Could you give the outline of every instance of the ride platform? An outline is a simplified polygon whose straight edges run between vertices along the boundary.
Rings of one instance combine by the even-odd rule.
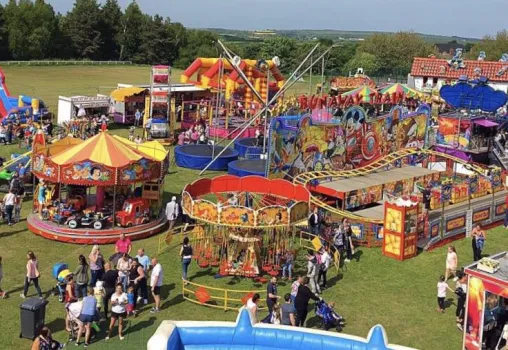
[[[96,230],[92,227],[87,227],[72,229],[65,225],[60,225],[56,223],[40,219],[38,215],[33,213],[28,215],[27,222],[29,230],[35,234],[48,239],[65,243],[82,244],[110,244],[116,242],[120,233],[124,233],[130,240],[136,240],[146,238],[164,231],[168,227],[168,222],[165,215],[161,215],[157,218],[146,224],[139,225],[125,228],[117,226],[113,227],[110,225],[105,228],[100,230]]]

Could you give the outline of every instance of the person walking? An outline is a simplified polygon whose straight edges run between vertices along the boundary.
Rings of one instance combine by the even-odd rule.
[[[303,283],[303,278],[302,276],[298,276],[296,280],[292,283],[291,287],[291,291],[290,294],[292,303],[294,304],[295,299],[298,291],[298,287]]]
[[[485,232],[482,230],[480,225],[478,224],[471,232],[472,241],[473,259],[475,261],[477,261],[481,259],[481,254],[484,246],[485,238]]]
[[[352,239],[352,234],[353,234],[350,223],[349,222],[346,218],[344,218],[343,223],[345,240],[346,256],[345,263],[349,262],[353,259],[354,251],[354,245]]]
[[[171,230],[174,226],[179,214],[179,206],[177,202],[176,201],[176,196],[173,196],[170,202],[167,203],[165,212],[167,219],[169,223],[169,230]]]
[[[327,272],[330,266],[331,261],[332,259],[328,251],[329,248],[326,244],[325,246],[321,248],[318,254],[320,254],[321,258],[321,262],[320,269],[319,268],[317,283],[324,289],[328,288],[327,287]],[[320,284],[321,279],[322,280],[323,280],[322,284]]]
[[[105,340],[109,340],[114,326],[118,319],[118,329],[119,339],[122,340],[124,339],[122,331],[123,331],[123,319],[126,315],[126,306],[128,302],[127,294],[123,290],[122,284],[118,283],[115,288],[115,293],[111,297],[111,306],[112,304],[111,313],[111,319],[109,327]]]
[[[139,302],[142,297],[145,306],[148,302],[148,291],[147,280],[148,272],[150,268],[151,264],[150,258],[145,253],[144,248],[140,248],[137,253],[138,253],[135,258],[138,259],[139,262],[143,268],[145,276],[145,280],[144,283],[142,283],[138,284],[139,288],[138,299]]]
[[[316,301],[320,301],[322,299],[317,296],[310,290],[308,286],[309,282],[309,277],[303,277],[302,284],[298,287],[298,291],[295,299],[294,306],[296,310],[297,320],[296,324],[300,327],[304,327],[308,311],[309,300],[311,299]]]
[[[445,281],[448,281],[450,275],[457,276],[458,257],[454,246],[449,246],[447,252],[446,262],[445,275]]]
[[[149,311],[152,313],[156,313],[160,311],[161,296],[160,298],[161,287],[163,283],[163,271],[162,267],[157,258],[152,258],[152,266],[153,266],[150,283],[151,287],[152,294],[154,298],[155,306]]]
[[[182,278],[184,282],[182,283],[186,284],[188,279],[187,275],[188,271],[188,268],[192,260],[193,250],[189,242],[189,238],[185,237],[183,240],[183,244],[180,250],[180,255],[182,262]]]
[[[135,125],[136,127],[140,126],[141,114],[141,113],[138,108],[135,113]]]
[[[281,306],[281,324],[283,325],[292,326],[296,326],[296,311],[293,304],[292,303],[291,296],[288,292],[284,296],[285,303]]]
[[[104,305],[104,313],[106,320],[108,317],[108,303],[110,302],[111,298],[115,291],[115,288],[118,282],[118,270],[111,270],[111,265],[108,261],[104,266],[105,267],[105,271],[102,277],[103,285],[105,290]]]
[[[268,309],[270,313],[272,312],[274,307],[277,303],[280,298],[281,297],[277,295],[277,278],[274,276],[267,285],[267,297],[266,301]]]
[[[91,274],[90,285],[93,289],[95,286],[97,281],[102,279],[102,276],[104,272],[104,259],[101,253],[98,245],[94,245],[90,254],[89,253],[90,268]]]
[[[75,345],[79,346],[81,336],[83,332],[83,327],[85,330],[85,339],[84,348],[87,349],[90,342],[91,326],[94,321],[97,310],[97,301],[94,295],[93,289],[89,286],[87,289],[87,296],[84,297],[82,301],[82,307],[79,319],[82,323],[80,323]]]
[[[12,226],[14,224],[13,217],[14,208],[16,201],[16,196],[14,193],[13,189],[11,188],[8,193],[4,196],[3,201],[4,206],[5,204],[5,210],[7,218],[8,226]]]
[[[467,287],[468,279],[466,274],[460,272],[457,277],[458,277],[455,293],[457,296],[456,320],[456,325],[459,330],[463,331],[464,320],[465,314],[465,306],[467,294]]]
[[[318,264],[317,257],[313,251],[312,250],[308,250],[308,254],[306,257],[308,261],[307,266],[307,275],[305,275],[309,278],[310,286],[312,293],[321,293],[320,287],[319,286],[317,282],[318,274]]]
[[[33,282],[38,294],[39,298],[43,299],[41,288],[40,290],[39,281],[40,273],[38,269],[38,263],[35,255],[32,251],[28,251],[27,256],[26,272],[24,285],[24,289],[22,294],[19,296],[24,299],[26,296],[28,291],[29,285]]]
[[[88,264],[84,255],[79,255],[78,260],[78,265],[74,272],[74,277],[76,284],[76,296],[79,298],[84,298],[87,294],[87,288],[89,281],[89,268]]]
[[[130,260],[127,253],[124,253],[120,259],[118,261],[116,268],[118,271],[119,281],[122,285],[123,286],[123,290],[127,291],[129,273],[130,265]]]
[[[318,207],[316,206],[313,211],[310,215],[308,219],[308,225],[310,229],[311,234],[316,235],[316,237],[319,233],[319,225],[320,221],[318,211]]]

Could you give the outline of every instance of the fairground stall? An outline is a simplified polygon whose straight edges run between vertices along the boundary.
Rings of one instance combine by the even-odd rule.
[[[29,214],[28,219],[28,226],[31,231],[48,239],[80,244],[107,243],[114,242],[121,231],[132,239],[143,238],[162,231],[167,223],[165,216],[161,214],[163,180],[168,168],[168,156],[165,150],[147,145],[136,146],[125,140],[103,132],[85,141],[68,138],[53,144],[35,148],[32,155],[33,173],[46,187],[46,199],[38,214]],[[40,182],[34,193],[39,193]]]
[[[141,114],[145,112],[145,106],[150,102],[148,90],[149,89],[135,86],[120,87],[110,93],[113,104],[113,117],[115,123],[124,124],[134,124],[135,120],[135,115],[138,110]]]
[[[87,117],[85,118],[99,117],[102,115],[108,115],[111,104],[110,96],[107,96],[99,94],[95,96],[73,96],[71,97],[59,96],[58,107],[58,117],[57,121],[59,125],[70,122],[72,119]],[[80,109],[85,115],[79,115]]]
[[[507,252],[503,252],[491,256],[482,258],[481,260],[465,267],[465,272],[468,277],[467,294],[463,343],[463,348],[469,350],[496,349],[504,349],[507,343],[508,335],[508,257]]]

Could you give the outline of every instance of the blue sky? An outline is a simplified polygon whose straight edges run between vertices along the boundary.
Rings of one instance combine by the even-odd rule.
[[[476,37],[480,38],[486,34],[494,34],[507,26],[503,27],[508,9],[507,0],[351,0],[182,0],[137,0],[143,11],[152,14],[158,13],[175,21],[181,22],[186,26],[195,28],[216,27],[235,29],[327,29],[381,31],[414,30],[422,33]],[[48,0],[58,12],[66,12],[72,8],[73,0]],[[121,6],[127,6],[132,0],[119,0]],[[8,0],[0,0],[1,4]]]

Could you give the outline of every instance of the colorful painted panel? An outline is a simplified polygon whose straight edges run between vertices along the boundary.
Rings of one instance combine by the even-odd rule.
[[[495,214],[496,216],[500,216],[504,215],[506,210],[506,206],[505,203],[500,203],[502,204],[497,204],[495,208]]]
[[[252,209],[244,207],[230,206],[221,208],[220,216],[220,223],[225,225],[240,226],[255,226],[255,213]]]
[[[299,202],[290,207],[290,221],[291,223],[295,223],[305,219],[307,219],[307,218],[309,214],[309,207],[308,203],[300,202]]]
[[[42,154],[38,154],[34,157],[33,164],[33,171],[37,174],[49,181],[58,182],[58,167],[54,164]]]
[[[352,235],[353,235],[353,239],[360,240],[362,240],[364,237],[364,225],[359,223],[354,223],[349,227],[351,227]]]
[[[468,284],[467,317],[466,323],[465,348],[469,350],[481,350],[481,343],[482,329],[481,324],[483,317],[483,311],[485,303],[485,287],[482,280],[475,277],[470,277]]]
[[[289,216],[287,210],[283,207],[275,206],[273,207],[268,207],[258,210],[257,215],[257,226],[263,226],[284,225],[289,225]]]
[[[378,202],[382,200],[383,189],[382,185],[377,185],[367,188],[365,188],[348,192],[346,195],[346,201],[345,205],[346,209],[356,208],[360,206]]]
[[[402,115],[401,108],[394,108],[391,114],[370,120],[365,111],[361,107],[353,106],[345,112],[341,119],[341,123],[329,124],[314,124],[310,116],[302,117],[297,127],[287,125],[284,119],[293,117],[280,117],[272,121],[270,128],[270,142],[268,168],[269,178],[281,178],[293,176],[308,171],[353,169],[370,163],[384,155],[406,147],[423,147],[426,141],[427,126],[429,118],[428,109],[423,106],[414,114]]]
[[[184,212],[188,215],[192,215],[193,211],[192,212],[193,203],[192,198],[188,192],[184,191],[182,194],[182,205]]]
[[[115,184],[115,174],[114,170],[103,165],[88,161],[72,164],[62,166],[62,173],[61,178],[62,182],[80,184],[85,184],[106,185]]]
[[[385,233],[384,240],[384,249],[386,253],[391,254],[398,256],[400,255],[402,246],[401,245],[401,237],[397,235],[390,233]]]
[[[460,229],[463,228],[465,228],[466,220],[466,219],[465,215],[461,215],[461,216],[449,219],[446,222],[446,230],[447,232]]]
[[[480,209],[473,212],[473,216],[472,219],[473,223],[478,223],[489,219],[490,217],[490,208],[483,208],[485,209]]]
[[[195,200],[192,209],[193,216],[198,217],[203,220],[214,223],[218,222],[218,211],[216,205],[208,201],[204,200]]]
[[[397,233],[402,233],[402,213],[401,211],[394,208],[387,208],[386,211],[385,221],[385,225],[386,229]]]
[[[460,136],[457,135],[457,131],[459,130],[459,120],[454,118],[439,117],[438,122],[438,129],[436,135],[436,143],[442,145],[455,148],[456,149],[465,150],[469,149],[471,133],[470,123],[461,122],[461,129]]]
[[[141,182],[153,180],[159,178],[161,169],[160,164],[150,160],[143,158],[137,162],[130,165],[121,169],[119,173],[120,173],[119,183],[124,183]]]

